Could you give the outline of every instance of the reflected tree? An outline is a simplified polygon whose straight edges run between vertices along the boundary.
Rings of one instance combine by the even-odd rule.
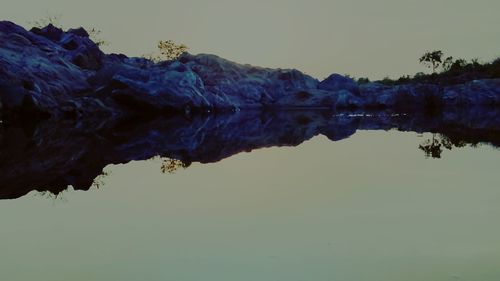
[[[443,148],[447,150],[451,150],[454,148],[460,148],[464,147],[468,144],[466,141],[459,139],[454,139],[447,136],[443,134],[437,134],[433,133],[431,139],[428,139],[419,145],[419,149],[423,151],[427,157],[437,158],[437,159],[441,158],[441,153],[443,152]]]
[[[166,158],[168,159],[163,159],[161,166],[161,169],[162,173],[167,173],[172,174],[176,172],[177,170],[182,169],[189,167],[189,164],[177,159],[176,159]]]
[[[94,188],[99,189],[105,185],[104,179],[111,173],[104,171],[102,173],[93,180],[92,187],[96,187]]]
[[[67,200],[64,196],[64,195],[66,192],[66,190],[64,190],[56,193],[46,190],[43,191],[38,191],[35,195],[35,196],[51,200],[55,203],[57,201],[67,202]]]
[[[420,149],[425,152],[426,157],[439,158],[441,158],[442,148],[441,149],[442,145],[441,142],[437,139],[435,134],[433,134],[431,139],[426,139],[423,143],[419,145],[419,149]]]

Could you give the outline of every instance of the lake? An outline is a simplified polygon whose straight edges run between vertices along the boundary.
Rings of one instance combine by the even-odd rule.
[[[499,130],[485,130],[482,126],[457,127],[444,117],[430,119],[404,115],[334,115],[322,112],[294,113],[272,115],[238,114],[234,117],[207,117],[190,119],[144,120],[137,127],[124,129],[120,124],[113,124],[113,129],[90,125],[98,134],[81,124],[41,124],[4,129],[0,142],[2,188],[0,192],[0,279],[12,281],[105,280],[361,280],[379,281],[398,280],[471,280],[500,281],[500,153],[498,149]]]

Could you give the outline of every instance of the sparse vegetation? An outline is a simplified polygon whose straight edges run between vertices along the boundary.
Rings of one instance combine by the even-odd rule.
[[[369,78],[365,78],[361,77],[362,78],[358,78],[357,81],[358,84],[363,84],[370,83],[370,79]]]
[[[377,82],[387,85],[394,85],[412,83],[423,83],[445,85],[463,83],[478,79],[489,79],[500,78],[500,57],[488,63],[480,63],[478,59],[471,59],[470,61],[460,58],[454,59],[451,55],[443,59],[443,51],[433,51],[431,52],[426,52],[418,61],[432,69],[432,74],[427,74],[420,72],[416,73],[413,77],[406,75],[394,80],[387,78],[387,77]],[[437,72],[438,68],[442,71]]]
[[[164,41],[159,41],[158,46],[158,48],[162,56],[165,60],[172,60],[176,59],[182,54],[188,50],[187,46],[183,44],[177,44],[171,40],[168,40]]]
[[[159,41],[157,47],[158,48],[157,52],[150,53],[142,56],[143,57],[156,63],[164,61],[174,60],[178,58],[189,49],[186,45],[182,44],[178,44],[171,40],[166,40],[164,41]]]
[[[108,46],[109,44],[109,42],[103,39],[102,39],[101,35],[102,31],[93,27],[87,30],[89,37],[97,46]]]
[[[27,23],[32,27],[43,28],[49,25],[52,25],[57,28],[64,29],[61,23],[62,15],[55,15],[47,14],[46,16],[40,19],[33,21]],[[105,46],[109,45],[109,42],[101,38],[102,31],[94,27],[86,28],[85,29],[89,35],[89,38],[98,46]]]
[[[46,16],[40,19],[33,21],[29,21],[28,24],[29,25],[32,27],[36,27],[41,28],[45,27],[49,25],[53,25],[54,26],[62,29],[62,26],[60,22],[62,17],[60,14],[55,15],[47,14]]]

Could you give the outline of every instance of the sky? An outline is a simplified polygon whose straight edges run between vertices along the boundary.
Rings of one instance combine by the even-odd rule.
[[[110,43],[103,51],[121,53],[131,56],[140,56],[155,51],[158,40],[168,40],[186,44],[192,53],[211,53],[237,62],[276,68],[296,68],[321,80],[332,73],[348,74],[355,77],[368,77],[372,79],[380,79],[387,76],[393,78],[428,70],[418,63],[418,58],[427,50],[441,49],[447,55],[468,59],[477,58],[485,62],[500,56],[500,1],[496,0],[275,0],[255,0],[251,1],[231,0],[166,0],[116,1],[94,0],[77,1],[67,0],[0,0],[0,19],[13,21],[24,26],[29,26],[29,22],[51,15],[61,15],[61,24],[66,28],[82,26],[99,28],[102,32],[101,37]]]

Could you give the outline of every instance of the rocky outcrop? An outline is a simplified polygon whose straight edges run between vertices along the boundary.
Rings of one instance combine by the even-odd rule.
[[[333,109],[356,108],[387,108],[404,110],[413,109],[451,107],[462,107],[482,105],[496,106],[500,104],[500,80],[479,80],[457,85],[443,87],[436,85],[412,85],[386,86],[375,83],[359,85],[350,78],[334,74],[323,81],[319,81],[296,70],[264,68],[234,63],[213,55],[196,55],[184,54],[178,60],[155,63],[143,58],[129,58],[124,55],[102,53],[83,28],[64,31],[51,25],[41,29],[37,28],[28,31],[10,22],[2,21],[0,25],[0,107],[3,114],[33,118],[40,116],[51,116],[55,118],[85,118],[97,116],[120,116],[128,114],[201,110],[206,111],[232,111],[250,108],[268,108],[317,107]]]
[[[29,31],[13,23],[2,21],[0,25],[0,112],[4,118],[0,123],[0,198],[16,198],[32,190],[47,190],[56,193],[71,185],[78,189],[87,189],[107,165],[147,159],[158,155],[185,162],[215,162],[240,152],[268,146],[297,145],[320,133],[334,140],[344,139],[360,129],[392,129],[422,132],[426,131],[444,133],[453,142],[486,142],[500,146],[500,80],[477,80],[455,85],[415,84],[391,86],[375,83],[359,85],[350,78],[335,73],[322,81],[291,69],[272,69],[234,63],[216,56],[183,54],[178,60],[156,63],[144,58],[132,58],[119,54],[103,54],[83,28],[64,31],[51,25]],[[303,111],[296,108],[321,109],[313,111]],[[338,114],[346,110],[354,114]]]

